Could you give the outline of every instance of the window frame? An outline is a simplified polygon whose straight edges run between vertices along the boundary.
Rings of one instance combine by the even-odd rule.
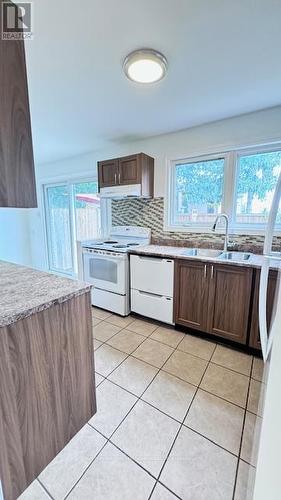
[[[271,144],[266,144],[227,149],[220,152],[212,152],[209,154],[183,155],[177,158],[167,160],[166,177],[166,185],[164,203],[164,231],[184,233],[201,233],[212,234],[212,227],[198,223],[191,223],[183,225],[179,225],[173,224],[173,211],[175,207],[175,166],[181,164],[185,164],[225,158],[222,200],[222,207],[221,211],[225,213],[229,216],[229,229],[232,234],[246,234],[263,235],[267,224],[236,224],[236,208],[239,160],[240,156],[245,156],[270,152],[281,151],[281,142]],[[276,226],[276,235],[281,236],[281,224]],[[218,227],[216,232],[220,234],[224,233],[224,226]]]

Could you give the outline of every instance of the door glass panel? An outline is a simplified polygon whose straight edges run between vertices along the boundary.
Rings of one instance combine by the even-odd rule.
[[[59,185],[57,186],[51,186],[46,188],[46,218],[48,234],[48,243],[49,265],[51,270],[72,274],[73,270],[72,248],[71,233],[70,210],[70,199],[67,185]]]
[[[83,182],[81,183],[77,183],[73,185],[74,195],[74,205],[76,225],[76,239],[80,241],[82,240],[95,239],[100,237],[101,224],[100,215],[100,200],[97,195],[98,189],[97,182]]]
[[[110,260],[95,258],[91,258],[89,261],[89,273],[91,278],[109,282],[117,284],[117,271],[118,263]]]

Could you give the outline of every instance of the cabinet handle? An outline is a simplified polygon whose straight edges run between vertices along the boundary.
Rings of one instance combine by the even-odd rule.
[[[120,171],[118,175],[119,183],[120,185],[121,182],[121,175]]]
[[[214,275],[214,267],[212,264],[211,269],[211,279],[213,279]]]
[[[116,171],[114,176],[115,182],[115,186],[117,183],[117,176]]]
[[[204,277],[206,280],[207,274],[207,266],[205,263],[204,270]]]

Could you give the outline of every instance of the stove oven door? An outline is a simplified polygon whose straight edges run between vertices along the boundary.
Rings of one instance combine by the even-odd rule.
[[[93,250],[83,252],[83,273],[85,281],[92,284],[96,288],[122,295],[125,295],[128,291],[127,289],[129,285],[128,280],[128,259],[127,254],[113,254],[109,252],[105,254],[97,253]]]

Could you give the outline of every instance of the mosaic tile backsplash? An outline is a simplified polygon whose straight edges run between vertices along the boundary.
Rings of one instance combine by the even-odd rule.
[[[163,227],[164,223],[164,198],[145,199],[135,198],[128,198],[130,199],[112,200],[112,225],[132,225],[148,227],[152,229],[152,243],[162,245],[221,248],[223,246],[224,236],[219,234],[201,233],[185,233],[164,231]],[[248,235],[230,235],[230,242],[234,244],[233,249],[257,253],[262,253],[264,237],[261,235]],[[274,250],[281,250],[281,237],[274,238]]]

